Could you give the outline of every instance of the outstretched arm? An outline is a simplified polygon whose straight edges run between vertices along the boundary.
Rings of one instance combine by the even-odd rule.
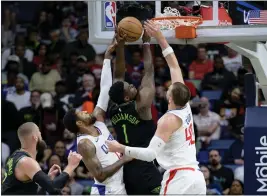
[[[104,168],[102,166],[99,160],[96,155],[96,150],[94,145],[91,141],[87,139],[84,139],[80,141],[78,145],[78,152],[82,155],[83,159],[83,161],[86,167],[93,175],[95,179],[97,179],[98,182],[102,182],[106,180],[109,177],[116,173],[124,164],[130,160],[131,159],[120,159],[116,162],[115,163]]]
[[[155,94],[154,73],[154,67],[152,63],[152,56],[150,46],[150,38],[145,31],[142,40],[143,38],[143,48],[144,68],[144,75],[142,79],[140,91],[139,96],[140,94],[140,99],[138,102],[138,108],[149,107],[151,107]]]
[[[105,57],[101,74],[100,89],[100,94],[98,99],[97,104],[94,110],[94,115],[98,121],[100,121],[104,122],[105,116],[106,111],[107,111],[109,99],[109,93],[108,95],[109,90],[112,85],[112,78],[111,65],[112,51],[113,53],[117,44],[115,37],[114,36],[112,43],[108,48],[105,54]]]
[[[116,64],[114,65],[113,76],[113,83],[115,83],[117,81],[124,81],[125,75],[125,58],[124,45],[125,43],[124,38],[120,37],[118,33],[117,34],[117,29],[116,27],[115,34],[117,41],[118,44],[116,48]]]
[[[106,141],[107,145],[108,145],[109,151],[114,152],[114,151],[123,153],[127,156],[137,159],[149,162],[153,161],[164,147],[166,143],[169,139],[173,132],[181,127],[182,123],[181,119],[177,120],[177,117],[171,114],[167,114],[159,121],[156,132],[154,136],[151,140],[149,145],[147,148],[133,147],[123,146],[125,145],[120,144],[116,141]]]
[[[29,157],[24,157],[20,159],[17,165],[17,168],[25,175],[33,181],[40,185],[40,187],[46,191],[50,194],[56,194],[60,193],[60,189],[64,187],[72,173],[76,168],[80,162],[81,158],[80,154],[74,153],[70,153],[69,157],[68,158],[68,164],[67,166],[61,174],[54,178],[54,180],[51,180],[48,175],[43,172],[40,167],[37,161]]]
[[[184,84],[184,82],[181,70],[176,57],[174,53],[172,48],[169,45],[166,39],[163,35],[158,26],[152,21],[148,21],[147,23],[146,21],[144,26],[147,32],[150,36],[155,38],[160,46],[162,50],[163,55],[166,60],[170,70],[172,83],[179,82]]]

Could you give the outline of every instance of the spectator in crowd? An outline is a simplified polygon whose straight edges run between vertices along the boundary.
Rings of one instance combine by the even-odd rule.
[[[42,133],[43,139],[44,137],[46,141],[48,146],[53,147],[56,141],[61,140],[63,137],[64,126],[62,121],[65,114],[65,113],[62,108],[58,107],[55,103],[51,94],[49,93],[43,93],[40,98],[42,110],[41,111],[41,122],[40,128]]]
[[[237,73],[239,69],[243,67],[242,62],[242,56],[232,49],[226,46],[227,47],[227,51],[228,55],[222,58],[226,69],[231,72],[235,74],[237,77]]]
[[[7,49],[3,51],[2,56],[2,70],[4,69],[7,63],[9,55],[16,55],[20,58],[20,62],[23,61],[24,61],[25,64],[24,58],[25,60],[26,58],[26,62],[32,62],[34,54],[32,50],[25,48],[25,40],[24,36],[20,35],[17,35],[15,39],[15,43],[12,47]],[[24,67],[27,68],[27,66]]]
[[[16,80],[15,87],[16,91],[14,93],[10,94],[7,95],[6,100],[10,101],[10,102],[14,103],[15,106],[18,111],[22,108],[30,106],[30,95],[31,93],[29,91],[25,90],[25,81],[23,77],[18,76]]]
[[[2,24],[2,44],[4,48],[8,47],[12,42],[13,40],[14,34],[16,31],[16,13],[11,11],[9,8],[5,8],[3,13]]]
[[[158,85],[156,88],[155,105],[159,113],[158,112],[158,117],[161,117],[168,109],[168,105],[166,101],[166,90],[164,86]]]
[[[65,144],[66,150],[66,154],[69,154],[70,151],[75,151],[77,148],[77,144],[75,134],[66,129],[64,131],[63,139]]]
[[[214,110],[215,111],[220,114],[221,118],[224,120],[233,120],[233,119],[244,115],[245,113],[244,97],[242,91],[237,87],[234,88],[229,90],[226,98],[220,101],[215,103]]]
[[[36,53],[33,59],[33,63],[39,70],[39,66],[43,64],[47,54],[47,45],[42,43],[41,44],[40,43],[36,49],[36,52],[34,53]]]
[[[57,70],[52,69],[51,65],[52,66],[50,61],[47,60],[49,59],[45,59],[43,63],[40,67],[40,71],[33,74],[33,75],[30,81],[30,90],[37,90],[43,92],[55,92],[55,86],[56,82],[61,80],[61,76],[59,74]]]
[[[214,182],[213,176],[211,176],[209,169],[205,166],[201,166],[200,169],[204,176],[206,183],[207,188],[207,192],[208,194],[217,195],[221,195],[222,193],[222,189],[220,185],[215,183]]]
[[[92,45],[88,44],[88,30],[86,29],[80,29],[80,31],[77,37],[78,39],[79,40],[69,43],[63,51],[63,60],[68,59],[69,55],[73,52],[75,51],[76,52],[80,55],[81,55],[85,56],[89,64],[95,63],[94,62],[96,55],[96,53]]]
[[[30,49],[34,52],[39,47],[40,43],[38,39],[38,33],[37,29],[36,29],[32,27],[31,26],[28,30],[28,37],[26,43],[26,47]]]
[[[20,120],[20,124],[22,124],[28,122],[33,122],[37,125],[40,125],[40,111],[41,113],[40,98],[41,94],[39,91],[35,90],[33,90],[30,95],[30,104],[32,105],[25,107],[21,108],[19,111]]]
[[[67,95],[67,90],[66,83],[63,81],[58,81],[55,85],[55,90],[56,94],[54,98],[56,104],[66,112],[70,109],[72,105],[71,104],[69,101],[69,99],[73,97],[72,95],[68,94]]]
[[[59,39],[60,37],[60,30],[58,29],[52,29],[50,32],[50,36],[51,42],[48,46],[48,53],[53,54],[60,54],[62,50],[63,50],[65,46],[65,42],[64,41]]]
[[[55,155],[57,155],[60,159],[62,165],[64,168],[67,163],[67,160],[66,149],[65,145],[63,141],[60,140],[55,143],[54,151]]]
[[[142,70],[144,69],[144,65],[142,59],[142,53],[139,49],[134,51],[133,50],[131,57],[130,62],[129,62],[127,67],[127,71],[130,75],[132,82],[136,87],[139,87],[141,81],[142,75]]]
[[[211,175],[215,177],[214,181],[220,183],[223,189],[223,194],[229,194],[230,188],[232,183],[234,179],[233,171],[231,169],[227,168],[221,164],[221,156],[220,156],[218,151],[216,150],[211,150],[209,153],[209,159]]]
[[[238,180],[234,180],[231,185],[229,195],[243,195],[244,191],[244,186],[242,182]]]
[[[17,78],[18,71],[14,70],[8,70],[7,73],[7,82],[6,84],[2,83],[2,97],[7,98],[5,97],[9,94],[11,94],[15,93],[16,90],[15,85]],[[3,73],[2,74],[3,76]]]
[[[71,27],[70,19],[67,17],[65,18],[64,18],[62,22],[61,33],[61,40],[64,40],[66,42],[70,42],[74,41],[78,33],[75,29]]]
[[[194,103],[198,105],[199,110],[199,114],[197,115],[193,115],[194,121],[197,127],[199,136],[200,139],[207,144],[212,140],[216,140],[220,138],[221,131],[220,122],[220,117],[217,113],[210,111],[210,104],[208,98],[204,97],[203,96],[200,100],[200,102]]]
[[[166,62],[164,58],[161,56],[156,56],[154,61],[155,65],[155,82],[159,84],[164,84],[165,82],[170,80],[170,72],[168,68],[168,66],[166,66]]]
[[[202,81],[201,86],[202,90],[218,90],[227,91],[230,87],[231,89],[232,85],[236,83],[236,79],[233,73],[225,69],[222,58],[218,55],[214,57],[214,70],[208,73],[206,73]]]
[[[213,71],[213,65],[212,61],[210,61],[207,57],[206,49],[204,45],[199,45],[198,48],[197,59],[194,61],[192,63],[189,67],[189,78],[192,79],[202,80],[204,77],[204,75],[208,73]]]
[[[62,164],[59,156],[55,154],[55,155],[50,156],[50,157],[47,162],[48,162],[47,169],[48,172],[52,166],[56,164],[57,165],[61,168],[64,168]]]
[[[80,107],[82,106],[81,110],[86,111],[90,113],[92,112],[94,108],[94,104],[92,101],[92,94],[94,89],[96,85],[95,82],[95,78],[93,74],[91,73],[86,73],[88,74],[84,74],[82,78],[82,87],[76,92],[75,97],[73,101],[73,105],[75,108]],[[87,101],[91,101],[87,104],[90,104],[90,106],[85,108],[83,104]]]
[[[81,55],[82,56],[78,56],[77,58],[75,67],[71,69],[74,69],[73,72],[72,72],[67,76],[66,81],[68,92],[69,93],[74,94],[78,90],[82,83],[82,81],[83,75],[89,71],[88,62],[87,58],[86,57]],[[75,62],[74,58],[75,60],[74,53],[72,59],[71,63],[75,63]]]
[[[234,142],[230,147],[228,151],[229,151],[228,158],[225,154],[226,158],[226,161],[229,163],[239,165],[244,165],[244,136],[242,135],[238,135],[236,140]]]

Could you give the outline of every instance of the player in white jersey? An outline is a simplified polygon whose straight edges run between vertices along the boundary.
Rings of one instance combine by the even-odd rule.
[[[190,97],[190,91],[184,84],[182,74],[177,60],[172,48],[170,47],[157,25],[150,21],[145,23],[145,28],[147,32],[151,37],[155,37],[162,49],[163,56],[164,56],[170,69],[172,83],[167,92],[168,110],[164,116],[160,118],[155,135],[150,142],[150,145],[146,148],[130,147],[122,145],[115,141],[106,141],[110,151],[113,152],[115,151],[124,153],[128,156],[145,161],[152,161],[156,158],[160,166],[166,170],[163,177],[161,190],[161,194],[167,195],[170,194],[206,194],[206,185],[203,174],[199,169],[197,160],[196,159],[195,136],[194,137],[193,119],[189,103]]]
[[[133,159],[125,156],[121,158],[119,153],[108,152],[108,149],[105,143],[106,140],[114,140],[104,123],[105,115],[108,106],[109,98],[108,94],[110,87],[112,84],[112,78],[110,62],[111,56],[111,52],[113,52],[116,44],[115,37],[113,41],[106,53],[101,75],[100,89],[100,93],[97,104],[92,114],[85,112],[78,112],[74,109],[69,110],[64,117],[63,121],[66,128],[77,135],[77,140],[78,152],[82,155],[84,163],[88,170],[93,174],[95,181],[94,185],[93,185],[91,194],[95,195],[116,194],[126,194],[126,192],[123,180],[123,165]]]

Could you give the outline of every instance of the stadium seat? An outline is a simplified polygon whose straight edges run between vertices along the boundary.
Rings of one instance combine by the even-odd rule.
[[[223,91],[202,91],[202,97],[206,97],[210,100],[219,100],[221,96],[222,92]]]
[[[225,150],[229,149],[232,144],[234,141],[235,140],[212,140],[208,148],[208,150],[216,149],[217,150]]]
[[[241,165],[230,164],[228,165],[223,165],[226,167],[232,169],[233,173],[235,169]]]
[[[198,160],[200,164],[207,164],[209,160],[209,152],[205,150],[203,151],[199,151],[198,153],[197,160]]]

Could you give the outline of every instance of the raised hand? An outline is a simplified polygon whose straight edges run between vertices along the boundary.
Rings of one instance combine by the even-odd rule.
[[[159,39],[164,36],[162,34],[162,33],[160,29],[159,25],[154,22],[150,20],[144,22],[144,27],[147,33],[150,37],[155,37],[153,38]]]
[[[124,151],[124,146],[116,141],[117,140],[113,140],[111,141],[107,140],[106,143],[108,147],[109,152],[114,152],[123,153]]]
[[[50,169],[48,173],[48,175],[52,181],[60,172],[61,174],[61,169],[59,165],[55,164],[50,168]]]
[[[82,156],[79,154],[75,152],[70,151],[69,155],[68,156],[68,165],[69,165],[74,168],[76,168],[79,164],[82,159]]]
[[[151,39],[146,30],[144,30],[144,35],[143,33],[142,39],[143,43],[148,42],[150,42],[150,38]]]
[[[115,33],[111,43],[108,47],[105,53],[105,59],[111,59],[112,58],[112,54],[115,50],[118,44],[116,37],[117,37],[116,33]]]

